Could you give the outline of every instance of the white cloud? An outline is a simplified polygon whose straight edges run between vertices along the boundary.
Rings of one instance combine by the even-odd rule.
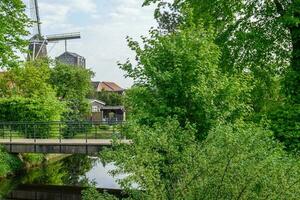
[[[97,11],[97,5],[95,0],[68,0],[67,2],[66,0],[66,5],[68,5],[71,10],[74,11],[79,12],[96,13]]]
[[[70,10],[68,6],[62,4],[58,4],[58,5],[42,2],[39,4],[41,16],[43,16],[42,20],[42,24],[45,25],[50,26],[54,24],[61,24],[67,22],[67,16]]]

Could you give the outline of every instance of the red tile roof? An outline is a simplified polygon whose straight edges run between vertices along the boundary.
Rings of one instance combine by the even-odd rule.
[[[94,90],[100,91],[104,90],[105,91],[116,92],[120,92],[124,91],[124,89],[120,87],[120,86],[113,82],[110,82],[105,81],[101,82],[92,82],[93,86],[96,89]]]
[[[104,88],[104,89],[109,91],[109,90],[118,92],[120,91],[124,91],[124,89],[120,87],[120,86],[113,82],[102,82],[102,88]]]

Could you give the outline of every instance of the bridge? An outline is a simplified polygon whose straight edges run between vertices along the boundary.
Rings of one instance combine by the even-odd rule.
[[[123,137],[123,132],[124,122],[91,121],[55,121],[53,122],[0,122],[0,145],[4,146],[7,151],[11,153],[44,153],[51,154],[49,153],[70,154],[96,154],[104,148],[111,147],[113,138],[120,139],[121,143],[131,143]]]

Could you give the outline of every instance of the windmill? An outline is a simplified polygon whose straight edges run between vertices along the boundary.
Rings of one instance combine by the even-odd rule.
[[[30,7],[31,19],[33,22],[33,35],[29,41],[30,42],[29,47],[29,53],[27,59],[30,60],[34,60],[47,57],[48,55],[47,51],[47,47],[48,43],[53,42],[65,41],[65,51],[67,51],[67,41],[69,40],[82,38],[81,37],[79,32],[71,33],[69,33],[50,35],[43,36],[41,30],[41,24],[39,11],[38,0],[30,0]]]

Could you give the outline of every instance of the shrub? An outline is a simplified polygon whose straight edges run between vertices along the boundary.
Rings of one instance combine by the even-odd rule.
[[[11,174],[16,171],[22,168],[22,163],[18,157],[10,154],[5,151],[1,146],[0,148],[0,177],[5,177],[10,174]]]
[[[103,158],[107,162],[114,162],[118,167],[112,174],[122,174],[126,173],[131,175],[119,181],[124,189],[132,190],[132,186],[137,184],[142,191],[136,199],[259,199],[298,199],[300,195],[300,161],[287,154],[279,143],[274,140],[272,132],[260,128],[251,124],[241,123],[217,126],[210,131],[207,138],[202,142],[195,140],[193,127],[181,128],[177,120],[167,120],[167,122],[154,124],[154,127],[143,126],[131,124],[131,128],[128,132],[133,143],[129,145],[121,144],[112,150],[103,153]]]

